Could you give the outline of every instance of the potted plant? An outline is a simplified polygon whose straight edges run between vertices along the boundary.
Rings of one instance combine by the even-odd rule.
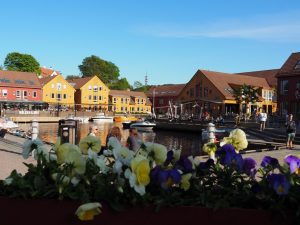
[[[100,148],[97,138],[90,136],[83,139],[78,146],[58,143],[54,146],[54,152],[50,153],[43,147],[43,143],[38,140],[25,142],[23,156],[27,157],[33,152],[36,159],[36,164],[27,164],[28,171],[24,176],[12,170],[11,176],[0,182],[0,193],[1,217],[1,224],[81,224],[83,220],[89,220],[88,224],[188,224],[196,222],[200,224],[218,224],[222,223],[239,224],[299,224],[300,179],[298,174],[300,165],[300,159],[295,156],[287,156],[285,165],[280,165],[276,159],[269,157],[265,157],[259,168],[254,160],[250,158],[243,158],[238,152],[245,143],[245,136],[241,130],[234,130],[218,149],[213,148],[216,156],[215,160],[209,159],[203,162],[196,157],[182,155],[179,150],[167,150],[165,146],[154,143],[143,143],[136,153],[120,145],[116,139],[110,138],[107,150],[101,155],[97,154]]]

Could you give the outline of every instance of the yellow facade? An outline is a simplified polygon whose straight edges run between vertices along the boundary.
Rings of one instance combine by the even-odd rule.
[[[48,103],[49,104],[58,104],[70,107],[74,107],[74,94],[75,90],[61,75],[57,75],[53,77],[53,78],[43,85],[43,101]]]
[[[145,94],[144,93],[138,94],[136,93],[138,92],[124,91],[120,91],[112,90],[110,93],[110,97],[112,105],[112,106],[111,110],[118,113],[150,113],[151,111],[151,106],[146,104],[147,102],[147,98]]]
[[[108,108],[108,100],[109,88],[96,76],[92,78],[80,88],[81,95],[80,98],[81,99],[80,103],[84,108],[91,107],[95,107],[102,110],[107,110]]]

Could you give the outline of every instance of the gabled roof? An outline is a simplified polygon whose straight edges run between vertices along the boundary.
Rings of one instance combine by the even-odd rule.
[[[143,92],[130,91],[124,90],[110,90],[109,93],[110,96],[119,97],[117,96],[132,97],[138,97],[147,98],[145,93]]]
[[[41,67],[40,70],[41,68],[41,72],[40,76],[43,78],[48,77],[55,75],[53,76],[57,75],[61,75],[62,74],[58,71],[56,71],[54,70],[49,68]]]
[[[146,96],[153,97],[153,95],[154,93],[156,97],[171,96],[175,96],[175,97],[179,95],[179,94],[182,90],[184,88],[185,84],[170,84],[166,85],[162,85],[152,86],[149,90]],[[152,92],[155,90],[155,93]]]
[[[0,70],[0,86],[13,87],[17,87],[36,88],[40,88],[42,87],[36,74],[35,73],[27,72],[12,71]]]
[[[81,78],[66,80],[71,84],[69,85],[73,86],[76,90],[81,88],[83,86],[90,80],[94,77],[83,77],[85,78]]]
[[[288,76],[295,76],[300,75],[300,67],[299,69],[295,69],[296,64],[300,61],[300,52],[296,52],[298,53],[292,53],[283,65],[280,70],[277,76],[277,77]]]
[[[57,76],[52,76],[48,77],[40,78],[40,82],[42,86],[46,85],[48,83],[56,77]]]
[[[259,71],[247,72],[238,73],[236,74],[250,76],[256,77],[265,78],[270,86],[274,87],[277,86],[277,80],[276,76],[280,69],[273,69],[269,70],[263,70]]]
[[[232,92],[232,86],[235,85],[241,85],[245,84],[250,85],[255,87],[259,87],[267,89],[271,89],[267,82],[265,78],[254,77],[242,75],[225,73],[212,71],[202,70],[198,70],[194,76],[189,82],[191,82],[193,78],[199,75],[203,74],[207,79],[211,81],[214,86],[223,94],[226,99],[234,99]]]

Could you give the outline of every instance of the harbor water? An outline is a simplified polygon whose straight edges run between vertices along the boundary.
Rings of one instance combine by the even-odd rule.
[[[139,132],[139,136],[142,141],[147,142],[153,142],[165,145],[169,149],[182,149],[182,154],[197,155],[201,155],[201,133],[175,132],[169,131],[165,131],[155,130],[157,131],[143,132]],[[55,143],[58,135],[58,123],[39,123],[39,138],[46,142]],[[116,126],[120,127],[122,135],[122,139],[121,141],[125,146],[127,138],[129,134],[129,129],[122,129],[122,123],[96,123],[95,125],[97,126],[100,132],[99,137],[101,140],[103,147],[105,144],[106,137],[110,130],[112,126]],[[87,124],[80,124],[79,132],[80,138],[84,137],[88,135],[89,128],[93,123]],[[30,125],[29,123],[25,124],[19,124],[20,128],[26,131],[29,129]]]

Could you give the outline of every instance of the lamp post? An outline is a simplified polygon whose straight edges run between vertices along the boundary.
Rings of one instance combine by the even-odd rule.
[[[153,88],[153,99],[152,112],[152,117],[155,118],[156,118],[155,109],[155,88]]]

